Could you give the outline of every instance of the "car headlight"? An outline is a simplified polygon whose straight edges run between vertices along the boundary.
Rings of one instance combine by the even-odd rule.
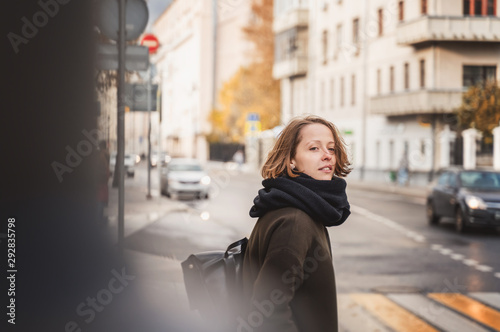
[[[207,175],[205,176],[203,176],[200,181],[201,183],[201,184],[205,185],[209,185],[211,181],[210,177]]]
[[[485,203],[480,197],[474,196],[466,196],[465,199],[465,201],[467,205],[470,209],[477,209],[486,210],[487,208],[486,204]]]

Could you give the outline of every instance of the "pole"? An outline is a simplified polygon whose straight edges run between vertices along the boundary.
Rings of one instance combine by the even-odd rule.
[[[147,102],[148,124],[148,162],[147,185],[147,194],[146,199],[152,199],[151,190],[151,64],[150,64],[147,71]],[[158,166],[158,160],[157,163]]]
[[[368,104],[368,60],[369,44],[368,35],[365,35],[362,44],[363,60],[363,64],[362,68],[363,72],[363,94],[362,101],[363,105],[362,107],[361,130],[360,136],[361,150],[361,159],[362,161],[360,169],[360,179],[363,180],[365,179],[366,163],[366,147],[367,135],[366,131],[367,127],[366,122],[367,122]],[[366,27],[369,19],[370,1],[366,0],[365,3],[365,16],[364,20]]]
[[[436,123],[436,115],[432,113],[431,118],[431,132],[432,137],[431,144],[431,168],[428,175],[428,181],[429,183],[433,181],[434,177],[436,160],[436,155],[435,157],[436,151],[436,141],[437,135],[436,130],[437,132]]]
[[[162,133],[161,129],[162,121],[162,109],[161,105],[162,101],[161,97],[162,79],[162,72],[160,72],[159,79],[160,81],[158,85],[157,94],[157,103],[156,108],[158,115],[158,151],[159,155],[158,157],[159,159],[157,167],[158,167],[158,186],[160,194],[160,198],[161,196],[161,168],[164,158],[163,156],[161,161],[160,157],[163,152],[162,145]]]
[[[119,31],[118,50],[119,54],[118,59],[118,80],[117,95],[118,103],[117,118],[117,153],[116,162],[118,166],[118,186],[119,190],[118,209],[118,244],[121,249],[123,247],[124,233],[124,152],[124,133],[125,127],[124,122],[125,104],[124,106],[125,88],[125,22],[126,18],[125,13],[125,0],[119,0]]]

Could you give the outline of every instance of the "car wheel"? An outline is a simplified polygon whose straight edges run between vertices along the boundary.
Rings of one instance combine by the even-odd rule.
[[[428,222],[431,225],[435,225],[439,223],[440,218],[435,212],[434,205],[433,207],[432,201],[428,201],[426,207],[426,211]]]
[[[465,224],[465,218],[462,210],[459,206],[456,210],[455,223],[455,228],[458,233],[464,233],[466,232],[467,228]]]

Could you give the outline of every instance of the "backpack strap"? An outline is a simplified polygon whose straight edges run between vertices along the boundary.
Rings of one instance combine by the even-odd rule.
[[[228,258],[230,253],[237,253],[238,251],[244,253],[245,250],[248,242],[248,240],[245,236],[245,238],[239,240],[229,245],[224,255],[224,258]],[[241,249],[238,248],[240,247]]]
[[[241,276],[241,265],[246,248],[247,246],[248,240],[246,237],[229,245],[224,255],[225,264],[226,268],[226,279],[227,285],[229,292],[234,294],[239,289],[241,281],[239,279]]]

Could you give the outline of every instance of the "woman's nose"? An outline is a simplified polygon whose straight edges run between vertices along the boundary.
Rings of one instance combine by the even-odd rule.
[[[330,160],[332,157],[332,153],[327,149],[325,150],[323,150],[323,159],[326,160]]]

